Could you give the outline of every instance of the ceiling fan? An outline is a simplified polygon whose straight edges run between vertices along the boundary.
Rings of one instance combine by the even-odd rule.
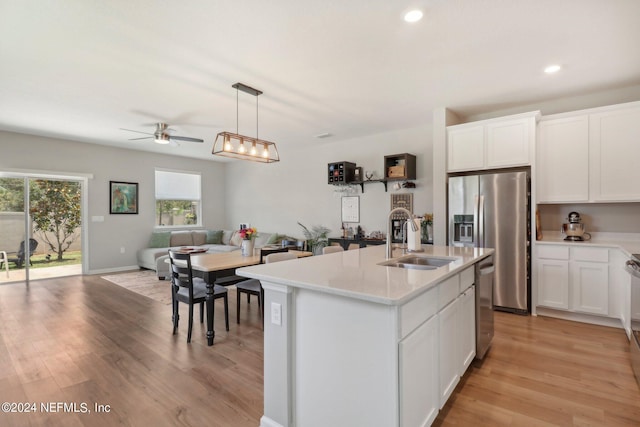
[[[169,125],[165,123],[156,123],[156,129],[154,133],[143,132],[135,130],[121,128],[121,130],[145,134],[151,136],[136,138],[132,138],[128,140],[154,139],[154,142],[161,144],[167,144],[178,145],[177,141],[184,141],[201,143],[205,142],[201,139],[182,136],[173,135],[170,133],[176,131],[168,127]]]

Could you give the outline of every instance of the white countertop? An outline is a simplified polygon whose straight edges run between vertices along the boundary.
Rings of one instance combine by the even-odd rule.
[[[437,270],[422,270],[383,266],[377,264],[385,261],[385,245],[380,245],[336,253],[243,268],[236,270],[236,274],[269,282],[389,305],[401,305],[435,285],[493,253],[494,249],[482,248],[464,248],[423,245],[424,251],[417,255],[455,257],[459,259]],[[402,255],[399,250],[394,250],[394,258]]]
[[[605,247],[621,249],[629,258],[633,254],[640,254],[640,234],[636,233],[617,233],[595,232],[591,233],[592,239],[585,241],[565,241],[564,237],[560,232],[546,231],[543,230],[543,239],[535,241],[536,245],[542,244],[579,246],[592,247]]]

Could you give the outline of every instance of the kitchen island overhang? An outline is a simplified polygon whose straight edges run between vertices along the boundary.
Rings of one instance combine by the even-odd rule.
[[[374,247],[239,269],[236,274],[260,280],[265,290],[264,409],[261,426],[368,425],[414,425],[413,420],[425,421],[412,408],[420,403],[420,394],[432,394],[439,388],[437,378],[426,379],[438,374],[438,367],[414,371],[412,359],[421,351],[437,352],[440,334],[437,327],[440,310],[451,307],[455,298],[462,295],[462,283],[473,285],[473,265],[495,252],[488,248],[426,247],[423,256],[456,258],[449,265],[432,270],[418,270],[379,265],[385,261],[384,247]],[[426,420],[432,420],[441,406],[438,396],[432,396],[437,402],[437,409],[426,415]],[[423,350],[411,351],[414,341]],[[425,346],[426,339],[432,341],[430,346]]]

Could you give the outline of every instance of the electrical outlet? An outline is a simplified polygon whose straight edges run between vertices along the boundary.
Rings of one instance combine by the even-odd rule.
[[[125,253],[125,247],[121,247],[120,249],[120,253],[123,254]]]
[[[275,325],[281,326],[282,319],[281,318],[281,304],[273,302],[271,304],[271,323]]]

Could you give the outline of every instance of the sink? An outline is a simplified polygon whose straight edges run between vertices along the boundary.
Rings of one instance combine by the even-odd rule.
[[[424,270],[433,270],[447,265],[457,260],[457,258],[424,256],[411,255],[379,263],[379,265],[401,268]]]

